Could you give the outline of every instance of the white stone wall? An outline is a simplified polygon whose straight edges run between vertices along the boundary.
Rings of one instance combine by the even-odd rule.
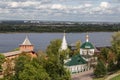
[[[87,71],[89,70],[89,66],[88,68],[87,64],[83,64],[81,65],[69,66],[67,66],[67,67],[71,73],[77,73]]]

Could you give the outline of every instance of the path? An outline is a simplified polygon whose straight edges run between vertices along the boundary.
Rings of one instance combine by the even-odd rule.
[[[3,75],[0,75],[0,78],[3,78]]]
[[[105,80],[109,80],[116,76],[120,75],[120,73],[117,73],[113,74],[107,77]]]
[[[73,74],[72,76],[72,80],[94,80],[92,79],[93,75],[93,70],[89,70],[89,71],[82,72],[77,74]]]

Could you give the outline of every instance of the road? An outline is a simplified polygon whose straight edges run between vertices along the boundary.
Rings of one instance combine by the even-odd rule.
[[[93,70],[89,70],[89,71],[82,72],[77,74],[72,74],[72,80],[94,80],[92,79],[93,75]]]

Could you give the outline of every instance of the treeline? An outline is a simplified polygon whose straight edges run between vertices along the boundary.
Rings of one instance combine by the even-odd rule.
[[[94,75],[98,78],[108,76],[114,73],[114,74],[118,71],[120,70],[120,48],[119,50],[120,46],[120,31],[116,32],[112,35],[111,41],[111,45],[112,43],[111,47],[107,48],[103,48],[101,49],[101,53],[99,54],[97,54],[97,60],[98,58],[97,65],[95,67],[94,71]],[[118,79],[117,77],[116,80]],[[114,79],[109,79],[112,80]],[[107,79],[103,79],[105,80]]]
[[[0,23],[0,32],[63,32],[63,30],[66,30],[66,32],[84,32],[88,31],[91,32],[96,31],[94,32],[98,31],[96,32],[101,31],[110,31],[108,32],[115,31],[119,31],[120,29],[120,24],[89,24],[91,23],[87,24],[83,23],[85,24],[76,24],[78,23],[72,24],[46,24],[30,23],[11,23],[13,24],[7,23]]]

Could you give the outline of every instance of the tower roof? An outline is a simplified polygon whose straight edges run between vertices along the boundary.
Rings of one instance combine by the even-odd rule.
[[[28,36],[27,35],[24,41],[21,45],[32,45],[29,39],[28,40]]]
[[[89,36],[87,32],[86,37],[86,42],[89,42]]]
[[[80,48],[85,49],[94,49],[94,45],[93,47],[92,43],[88,42],[86,42],[82,44]]]
[[[86,38],[86,42],[82,44],[80,48],[85,49],[94,49],[94,45],[93,47],[92,43],[89,42],[89,36],[87,32]]]
[[[61,46],[61,50],[66,50],[67,48],[67,43],[66,38],[65,34],[66,36],[65,31],[64,33]]]

